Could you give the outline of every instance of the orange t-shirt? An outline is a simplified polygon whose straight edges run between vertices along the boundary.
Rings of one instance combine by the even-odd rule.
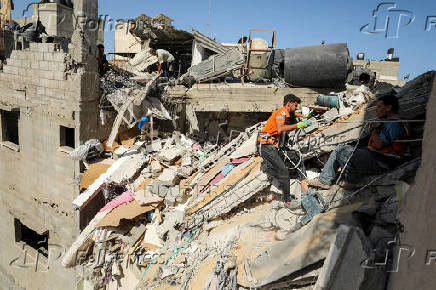
[[[259,137],[258,142],[258,143],[265,144],[272,144],[278,146],[279,138],[280,136],[278,132],[277,125],[278,123],[285,124],[287,118],[291,118],[289,113],[286,109],[285,107],[281,107],[272,113],[265,126],[262,130]]]

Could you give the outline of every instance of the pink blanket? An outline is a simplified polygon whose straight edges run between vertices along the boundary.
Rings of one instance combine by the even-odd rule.
[[[131,201],[135,199],[134,198],[132,194],[128,191],[125,192],[110,202],[105,205],[99,212],[102,212],[111,209],[113,209],[123,204]]]

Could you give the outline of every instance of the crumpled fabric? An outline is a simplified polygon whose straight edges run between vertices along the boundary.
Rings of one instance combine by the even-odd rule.
[[[237,158],[232,160],[231,163],[235,165],[238,165],[244,163],[250,159],[250,157],[240,157],[242,158]]]
[[[128,191],[125,192],[110,202],[105,205],[99,212],[102,212],[110,209],[111,210],[125,203],[133,201],[134,199],[133,195]]]
[[[86,160],[90,151],[94,151],[99,153],[101,154],[104,150],[103,146],[98,139],[92,139],[87,141],[86,140],[85,144],[80,146],[74,150],[70,153],[71,158],[75,160]]]
[[[214,185],[226,177],[224,175],[222,172],[216,176],[211,182],[211,183],[209,184]]]
[[[219,174],[212,180],[210,184],[213,185],[217,183],[226,177],[231,171],[234,168],[238,165],[244,163],[250,159],[250,157],[243,157],[241,158],[233,159],[231,162],[231,163],[226,164],[222,169],[221,173]]]

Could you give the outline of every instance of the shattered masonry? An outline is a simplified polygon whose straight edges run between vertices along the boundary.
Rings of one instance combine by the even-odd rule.
[[[279,200],[268,200],[271,193],[281,195],[277,182],[266,174],[256,147],[258,135],[271,111],[279,106],[285,94],[292,93],[302,97],[304,109],[316,110],[311,126],[288,134],[288,147],[298,153],[312,177],[317,176],[328,155],[339,145],[363,142],[368,135],[366,124],[375,118],[374,95],[367,87],[349,85],[352,65],[346,44],[325,45],[338,56],[320,70],[333,71],[324,78],[313,79],[295,73],[302,64],[316,71],[316,65],[293,59],[297,52],[318,51],[319,46],[285,49],[271,49],[257,38],[249,46],[263,48],[254,55],[263,67],[248,66],[248,46],[240,43],[231,47],[218,43],[195,30],[191,33],[174,28],[171,18],[162,14],[152,18],[144,14],[135,19],[137,24],[130,32],[142,41],[142,51],[121,66],[111,65],[105,75],[99,76],[95,47],[99,34],[79,25],[66,40],[53,39],[40,43],[19,37],[22,47],[13,49],[0,75],[1,144],[0,151],[0,213],[5,221],[0,228],[0,285],[36,290],[57,283],[64,289],[383,289],[389,283],[398,283],[386,275],[394,256],[388,256],[388,264],[381,265],[390,241],[397,239],[403,229],[397,213],[407,207],[411,187],[416,190],[416,181],[422,179],[421,156],[429,151],[420,141],[430,135],[425,123],[427,104],[436,95],[434,70],[423,74],[399,87],[381,81],[376,84],[375,95],[394,90],[400,103],[400,113],[410,124],[413,140],[407,160],[395,169],[379,175],[366,177],[359,189],[347,190],[335,185],[329,190],[317,190],[318,203],[323,207],[312,216],[307,209],[290,210]],[[180,57],[172,79],[159,77],[155,71],[157,58],[149,52],[151,48],[166,48]],[[42,276],[38,269],[24,269],[23,251],[30,254],[30,260],[48,264],[55,244],[64,250]],[[97,1],[74,1],[75,14],[97,19]],[[306,200],[297,175],[292,171],[291,192],[297,202]],[[32,245],[26,238],[27,228],[34,237],[47,237],[48,246]],[[317,99],[321,94],[338,98],[338,106],[322,106]],[[12,135],[10,116],[17,116],[17,136]]]

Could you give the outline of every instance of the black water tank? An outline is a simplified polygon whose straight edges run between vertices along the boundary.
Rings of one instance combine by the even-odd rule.
[[[285,63],[284,70],[286,82],[294,86],[301,87],[328,88],[341,88],[345,87],[345,83],[350,80],[352,76],[353,64],[346,43],[340,43],[336,44],[325,44],[321,45],[291,48],[285,50]]]

